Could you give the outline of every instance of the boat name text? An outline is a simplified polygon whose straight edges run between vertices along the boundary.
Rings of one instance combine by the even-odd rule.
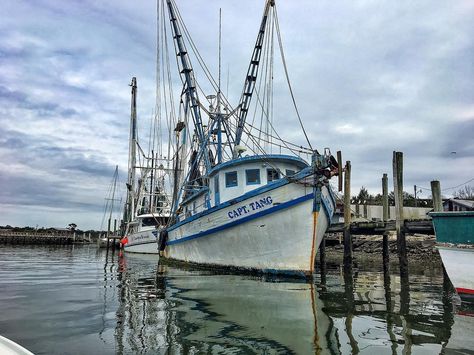
[[[228,218],[230,219],[234,219],[251,212],[260,209],[262,209],[268,206],[271,206],[273,202],[271,196],[267,196],[269,197],[262,198],[260,199],[243,206],[241,206],[228,212]]]

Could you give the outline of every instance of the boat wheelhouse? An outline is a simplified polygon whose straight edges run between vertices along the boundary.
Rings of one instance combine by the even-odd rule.
[[[290,178],[303,169],[309,166],[303,159],[297,157],[286,155],[274,155],[260,156],[248,156],[228,161],[214,167],[209,174],[209,187],[205,186],[195,192],[183,201],[181,205],[183,207],[177,217],[179,221],[213,207],[219,206],[220,204],[236,198],[259,188],[286,177]]]

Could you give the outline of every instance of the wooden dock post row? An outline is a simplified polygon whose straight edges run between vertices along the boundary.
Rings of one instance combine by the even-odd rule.
[[[382,201],[383,209],[382,218],[384,223],[387,223],[389,217],[388,212],[389,214],[388,193],[388,178],[386,173],[384,173],[382,179]],[[383,235],[383,264],[386,265],[389,263],[389,252],[388,233],[385,231]]]
[[[401,273],[407,270],[408,265],[406,245],[405,231],[402,225],[404,220],[403,211],[403,153],[394,151],[393,154],[393,173],[394,189],[395,203],[396,221],[397,243],[397,249],[399,257],[400,269]]]
[[[352,264],[353,256],[353,235],[383,235],[382,252],[384,269],[388,270],[390,249],[389,246],[389,232],[392,231],[396,232],[397,238],[397,251],[399,259],[400,270],[400,274],[403,278],[408,275],[408,263],[406,237],[406,233],[412,233],[434,235],[432,222],[430,219],[416,220],[405,220],[403,209],[404,205],[403,186],[403,153],[394,151],[392,163],[393,169],[393,177],[395,204],[395,221],[389,220],[390,216],[388,181],[388,174],[384,173],[382,179],[382,221],[365,221],[351,222],[351,207],[350,203],[351,197],[351,161],[346,161],[344,169],[344,174],[340,173],[344,178],[344,187],[343,191],[344,195],[344,223],[333,223],[328,230],[329,233],[341,233],[343,237],[344,255],[343,260],[344,264]],[[435,211],[442,211],[442,205],[441,193],[438,181],[431,181],[433,201]],[[321,267],[325,268],[325,239],[324,237],[320,247],[320,257]],[[364,205],[364,215],[367,216],[367,207]]]
[[[351,194],[350,190],[351,168],[351,161],[346,161],[344,176],[344,230],[343,234],[344,242],[344,264],[352,263],[352,238],[350,230],[351,218],[350,200]]]
[[[443,211],[442,199],[441,194],[440,182],[438,181],[431,181],[431,189],[432,193],[433,205],[434,212],[439,212]]]

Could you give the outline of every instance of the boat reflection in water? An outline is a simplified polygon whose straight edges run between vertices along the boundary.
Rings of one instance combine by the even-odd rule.
[[[433,270],[428,274],[410,274],[410,278],[400,278],[398,274],[344,270],[338,267],[330,269],[323,281],[318,278],[314,284],[289,280],[233,275],[214,274],[209,272],[185,270],[158,264],[156,259],[140,255],[125,255],[120,262],[120,304],[116,313],[117,323],[115,332],[117,352],[172,353],[254,353],[337,354],[360,353],[374,354],[413,353],[458,353],[472,354],[474,343],[472,339],[474,317],[455,315],[459,310],[464,315],[474,311],[453,305],[457,300],[454,290],[443,281],[442,271]]]

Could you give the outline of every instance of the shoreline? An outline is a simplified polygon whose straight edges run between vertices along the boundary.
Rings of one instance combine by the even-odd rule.
[[[442,262],[438,251],[436,247],[436,240],[434,235],[423,235],[415,234],[406,236],[407,255],[409,267],[424,265],[437,266],[442,267]],[[364,236],[360,235],[353,238],[353,261],[357,264],[378,264],[383,267],[382,236]],[[326,263],[343,263],[344,253],[344,246],[342,242],[342,233],[334,233],[325,236],[326,240],[326,244],[325,253]],[[389,235],[389,261],[390,265],[399,265],[397,249],[396,235],[393,233]],[[316,257],[316,265],[320,265],[320,250]]]

